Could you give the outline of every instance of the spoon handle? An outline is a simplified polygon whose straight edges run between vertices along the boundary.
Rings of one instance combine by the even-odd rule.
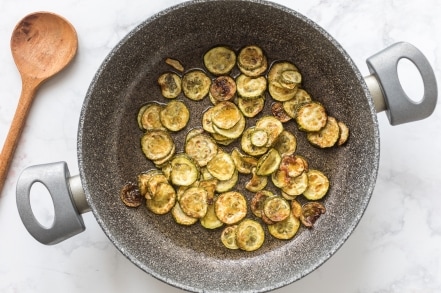
[[[28,114],[36,91],[41,81],[37,79],[23,79],[22,86],[22,90],[21,94],[14,117],[4,144],[2,151],[0,155],[0,194],[2,190],[8,173],[8,171],[11,163],[20,137],[23,130],[27,115]]]

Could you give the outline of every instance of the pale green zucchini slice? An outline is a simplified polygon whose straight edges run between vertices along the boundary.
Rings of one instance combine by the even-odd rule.
[[[140,173],[137,175],[137,179],[138,187],[140,191],[141,195],[147,198],[151,198],[151,194],[149,194],[148,186],[148,182],[153,175],[155,174],[162,173],[160,170],[156,169],[152,169],[145,172]]]
[[[298,71],[298,69],[293,63],[286,61],[278,61],[273,63],[268,73],[268,82],[270,83],[279,81],[282,77],[282,73],[285,71]]]
[[[170,163],[171,167],[170,176],[170,180],[174,185],[181,186],[188,186],[194,183],[199,177],[199,165],[191,157],[186,154],[181,153],[176,155],[171,159]]]
[[[236,234],[236,240],[237,246],[241,249],[245,251],[254,251],[258,249],[263,245],[265,238],[265,234],[262,225],[258,222],[254,220],[249,219],[245,219],[239,223],[237,227]]]
[[[296,93],[293,98],[284,102],[283,103],[283,107],[285,111],[290,117],[295,119],[297,115],[298,110],[301,105],[312,101],[312,99],[310,95],[303,89],[298,89]]]
[[[185,152],[197,162],[201,167],[206,166],[209,161],[216,155],[218,151],[218,147],[215,141],[209,136],[203,133],[189,137],[185,144]]]
[[[267,81],[265,77],[264,76],[254,77],[250,77],[244,74],[240,74],[236,79],[237,94],[241,97],[246,98],[252,98],[261,96],[265,91],[267,87]]]
[[[287,200],[280,196],[274,196],[266,199],[263,205],[263,213],[273,222],[279,222],[285,219],[289,216],[291,212],[291,208],[290,205]]]
[[[173,99],[177,97],[181,92],[182,91],[181,82],[181,77],[175,73],[171,72],[167,72],[160,75],[160,76],[157,81],[161,89],[161,92],[162,96],[168,99]]]
[[[284,102],[294,98],[295,95],[298,89],[297,87],[296,87],[292,89],[279,86],[277,82],[271,82],[269,83],[268,84],[268,91],[271,97],[275,100],[280,102]]]
[[[183,212],[188,216],[199,219],[205,216],[207,212],[208,207],[207,198],[207,193],[205,189],[200,187],[190,187],[180,196],[179,203]]]
[[[268,225],[268,230],[271,235],[277,239],[286,240],[292,239],[296,234],[300,226],[300,220],[291,213],[290,214],[285,220],[284,220],[271,225]]]
[[[277,150],[282,157],[286,155],[291,155],[296,151],[297,145],[297,140],[295,136],[290,132],[286,130],[281,131],[283,132],[277,137],[277,139],[272,147]]]
[[[255,157],[247,155],[242,154],[238,148],[234,148],[231,153],[231,156],[237,169],[239,173],[245,174],[249,174],[251,173],[253,168],[257,166],[257,160]]]
[[[205,66],[209,72],[215,75],[226,75],[232,70],[236,63],[236,55],[234,51],[227,47],[223,46],[219,46],[211,49],[205,53],[203,58]]]
[[[268,150],[268,152],[261,157],[259,159],[256,168],[256,174],[260,176],[266,176],[271,174],[278,169],[281,162],[281,157],[277,150],[276,151],[273,147],[272,148]]]
[[[311,169],[307,172],[308,180],[308,187],[303,193],[304,196],[309,200],[318,200],[324,197],[326,194],[328,190],[330,185],[329,180],[326,175],[322,172],[318,170]]]
[[[219,195],[219,196],[215,202],[215,213],[219,220],[226,224],[235,224],[242,220],[246,216],[247,212],[247,202],[245,197],[240,193],[236,191],[229,191]]]
[[[251,118],[262,112],[263,109],[265,104],[265,96],[264,94],[258,97],[248,98],[238,97],[237,100],[237,104],[239,108],[245,117]]]
[[[220,227],[224,225],[224,223],[217,218],[215,211],[214,204],[209,204],[207,210],[206,214],[201,219],[200,217],[200,222],[203,227],[207,229],[215,229]]]
[[[277,139],[279,135],[283,132],[284,128],[282,123],[276,118],[272,116],[265,116],[261,118],[256,122],[255,129],[257,130],[261,129],[266,131],[268,135],[268,140],[266,146],[267,147],[271,147]]]
[[[198,218],[191,217],[184,213],[181,208],[179,202],[176,202],[175,206],[172,208],[171,213],[176,223],[183,225],[188,226],[195,224],[198,220]]]
[[[168,183],[163,182],[158,184],[155,194],[152,195],[152,199],[146,199],[146,207],[151,211],[156,214],[166,214],[172,209],[176,202],[176,193],[174,188]]]
[[[234,162],[230,154],[223,151],[219,151],[207,164],[207,169],[213,177],[219,180],[223,181],[231,179],[234,174],[235,170],[236,170]]]
[[[258,147],[252,144],[251,141],[251,136],[255,129],[255,126],[254,126],[247,128],[243,133],[243,134],[241,138],[241,147],[243,151],[247,154],[251,156],[258,156],[262,155],[268,151],[268,147]]]
[[[215,131],[213,128],[212,113],[213,115],[213,107],[209,107],[203,114],[202,121],[202,126],[204,130],[210,133],[215,133]]]
[[[268,73],[268,90],[273,99],[277,101],[283,102],[292,99],[295,95],[297,91],[301,81],[301,76],[299,77],[300,73],[294,73],[298,71],[297,67],[293,64],[289,62],[285,61],[280,61],[274,63],[271,67]]]
[[[328,116],[326,125],[320,130],[316,132],[307,132],[307,139],[311,144],[320,148],[326,148],[333,147],[337,142],[340,136],[340,128],[337,121],[334,117]]]
[[[182,78],[182,89],[186,97],[192,100],[197,101],[201,100],[208,95],[211,83],[211,79],[201,70],[193,70],[186,73]]]
[[[240,113],[240,118],[238,122],[232,127],[228,129],[221,128],[214,124],[213,123],[213,128],[216,133],[217,134],[221,135],[226,140],[231,139],[235,139],[241,136],[244,130],[246,125],[246,121],[245,117],[241,114]],[[221,141],[224,139],[220,139]]]
[[[344,123],[340,121],[338,121],[338,125],[340,130],[340,135],[337,144],[339,146],[343,146],[341,145],[345,144],[349,137],[349,130],[348,126]]]
[[[163,126],[167,128],[168,130],[176,132],[186,127],[190,117],[190,112],[186,105],[181,101],[176,100],[172,100],[161,110],[160,115],[160,120]]]
[[[169,155],[173,150],[175,145],[173,140],[168,132],[164,130],[154,130],[146,132],[141,139],[141,144],[142,150],[144,154],[148,159],[153,160],[157,160],[162,159]]]
[[[326,111],[324,107],[321,103],[317,102],[310,102],[301,105],[297,111],[296,120],[299,130],[310,132],[320,131],[326,124],[328,115],[327,117]]]
[[[230,100],[235,96],[236,92],[236,83],[234,79],[229,76],[227,76],[223,75],[216,78],[212,81],[209,92],[210,98],[214,99],[216,101],[214,104],[217,102]]]
[[[236,235],[237,225],[232,225],[227,227],[222,231],[221,236],[221,241],[226,248],[236,250],[234,249],[239,249],[236,242]]]
[[[243,47],[240,51],[237,58],[237,63],[239,68],[241,72],[249,76],[258,76],[264,73],[268,66],[268,62],[266,56],[260,47],[253,45]]]
[[[233,174],[231,178],[227,180],[218,180],[215,189],[216,192],[221,193],[226,192],[232,190],[237,183],[239,178],[237,169],[236,169]]]
[[[251,134],[250,140],[251,138],[251,143],[255,146],[259,147],[266,146],[269,138],[268,135],[267,131],[266,131],[263,129],[255,129]]]

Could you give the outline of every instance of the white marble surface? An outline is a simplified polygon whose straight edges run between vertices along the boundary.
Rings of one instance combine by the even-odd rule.
[[[57,161],[66,161],[72,174],[77,174],[76,141],[78,121],[82,102],[91,80],[102,61],[116,43],[127,33],[142,21],[158,11],[183,1],[101,0],[88,1],[82,0],[1,0],[0,6],[0,142],[4,142],[20,93],[21,81],[10,53],[9,43],[11,33],[16,23],[28,13],[45,10],[61,14],[72,22],[78,32],[80,48],[74,63],[64,72],[43,85],[33,106],[0,199],[0,292],[182,292],[157,280],[138,269],[117,251],[101,230],[91,213],[83,215],[87,228],[85,232],[55,246],[43,246],[30,236],[20,221],[15,202],[15,186],[18,175],[26,166]],[[359,225],[351,237],[333,257],[314,272],[297,282],[274,292],[441,292],[441,114],[439,107],[431,117],[423,121],[391,127],[384,113],[379,114],[381,141],[380,171],[372,199]],[[364,59],[396,41],[410,41],[423,51],[434,67],[437,77],[441,81],[441,2],[437,0],[344,0],[340,1],[324,0],[299,1],[279,0],[281,4],[295,9],[318,23],[339,41],[353,59],[364,75],[369,74]],[[409,82],[409,91],[419,93],[418,83]]]

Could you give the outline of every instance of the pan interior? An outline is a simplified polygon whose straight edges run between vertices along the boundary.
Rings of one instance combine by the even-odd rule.
[[[377,122],[370,96],[358,71],[341,47],[322,29],[302,15],[277,5],[259,1],[195,1],[173,7],[147,20],[125,37],[105,60],[92,82],[82,109],[79,131],[78,150],[80,173],[87,198],[100,225],[119,250],[144,271],[172,285],[186,290],[202,292],[226,291],[237,292],[258,292],[270,290],[292,283],[315,269],[325,261],[340,247],[356,226],[369,201],[377,174],[379,145]],[[186,69],[203,68],[202,55],[214,45],[227,45],[236,50],[251,44],[259,45],[266,52],[270,63],[276,60],[289,60],[298,67],[303,76],[303,86],[314,98],[324,104],[329,114],[346,123],[351,131],[349,140],[344,147],[321,150],[308,145],[304,133],[299,132],[292,121],[284,126],[296,134],[298,142],[297,153],[308,159],[310,167],[322,170],[330,179],[331,187],[323,202],[327,210],[312,229],[301,228],[296,237],[289,241],[276,240],[268,234],[262,248],[254,252],[227,250],[220,241],[221,230],[208,231],[197,224],[188,228],[174,223],[170,214],[161,216],[152,214],[144,206],[134,209],[126,208],[119,199],[119,191],[126,181],[135,179],[138,173],[154,167],[140,151],[141,132],[137,125],[136,115],[142,105],[150,101],[167,102],[162,98],[156,80],[161,73],[173,69],[163,62],[168,57],[180,60]],[[174,135],[178,150],[182,150],[182,142],[189,129],[200,124],[201,113],[211,104],[207,98],[201,102],[193,102],[181,95],[180,97],[189,107],[192,114],[188,127]],[[242,177],[237,188],[250,198],[251,194],[242,187],[248,177]],[[271,103],[267,95],[266,114]],[[250,119],[247,125],[252,125],[256,120]]]

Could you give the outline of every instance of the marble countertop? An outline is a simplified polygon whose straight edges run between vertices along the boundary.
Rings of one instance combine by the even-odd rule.
[[[10,52],[10,36],[15,25],[28,13],[45,10],[55,12],[67,18],[76,28],[79,40],[79,52],[71,66],[41,87],[31,110],[0,199],[0,292],[173,292],[183,292],[161,282],[140,270],[128,260],[113,246],[90,213],[83,215],[87,230],[79,235],[53,246],[45,246],[33,239],[24,227],[18,215],[15,200],[16,181],[21,171],[31,165],[66,160],[73,175],[78,173],[76,146],[78,122],[82,103],[93,76],[108,53],[130,30],[155,13],[183,1],[99,0],[89,1],[79,0],[51,1],[47,0],[1,0],[0,5],[0,118],[0,143],[5,139],[20,95],[21,81]],[[422,121],[391,127],[384,112],[378,115],[381,138],[381,158],[377,183],[370,203],[360,223],[350,238],[334,256],[319,268],[299,281],[273,292],[441,292],[441,154],[441,112],[439,106],[432,116]],[[441,2],[436,0],[373,0],[369,1],[353,0],[318,0],[304,1],[278,0],[277,2],[298,11],[316,22],[330,33],[346,50],[364,75],[369,74],[365,59],[396,41],[407,41],[418,47],[430,61],[439,80],[441,76]],[[421,84],[410,79],[405,87],[412,96],[422,96]],[[37,202],[42,212],[45,213],[45,204]]]

